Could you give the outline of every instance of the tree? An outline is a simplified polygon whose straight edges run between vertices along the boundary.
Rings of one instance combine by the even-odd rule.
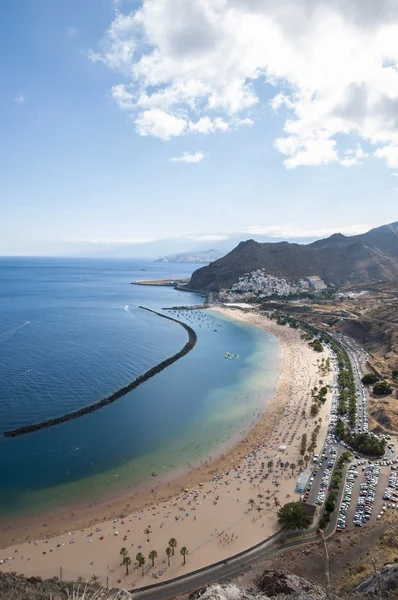
[[[183,557],[183,565],[187,564],[186,563],[186,555],[188,554],[188,550],[187,547],[183,546],[180,550],[180,552]]]
[[[250,504],[251,510],[253,509],[255,504],[255,500],[252,498],[251,497],[248,501],[249,506]]]
[[[376,375],[372,373],[368,373],[363,376],[361,380],[364,385],[372,385],[379,381],[379,377]]]
[[[374,384],[373,389],[373,393],[376,395],[388,395],[392,393],[393,389],[387,382],[381,381]]]
[[[177,540],[175,538],[171,538],[169,541],[169,545],[172,550],[172,554],[174,557],[174,550],[177,546]]]
[[[136,560],[138,563],[138,565],[142,567],[142,576],[144,576],[144,567],[146,560],[142,553],[140,551],[136,556]]]
[[[125,565],[126,569],[126,576],[128,576],[129,572],[129,567],[131,564],[131,558],[130,558],[127,553],[123,558],[123,564]]]
[[[257,511],[259,516],[261,517],[261,515],[262,507],[258,505],[256,508]]]
[[[261,502],[261,501],[264,497],[262,493],[258,493],[260,494],[257,494],[257,498],[260,499],[260,504]]]
[[[150,540],[149,537],[152,532],[151,531],[150,526],[148,526],[144,531],[144,532],[147,537],[147,542],[149,543]]]
[[[127,549],[124,547],[122,547],[120,551],[120,554],[122,558],[122,564],[124,564],[123,561],[124,558],[127,554]]]
[[[302,471],[302,467],[304,463],[303,459],[299,458],[297,462],[300,469],[300,471]]]
[[[278,515],[278,519],[279,523],[283,529],[308,529],[309,523],[308,516],[304,506],[301,502],[292,502],[286,504],[279,510]]]
[[[157,552],[154,550],[152,550],[149,554],[149,558],[152,562],[152,567],[154,567],[154,561],[157,556]]]
[[[292,470],[292,477],[294,472],[294,471],[296,467],[296,464],[295,463],[291,463],[290,466],[290,467]]]
[[[274,464],[272,460],[268,461],[267,466],[270,473],[272,469]]]
[[[168,565],[170,568],[170,556],[172,553],[172,549],[169,547],[166,548],[166,553],[168,560]]]
[[[305,455],[304,458],[305,463],[305,467],[307,468],[310,457],[307,455]]]
[[[279,499],[276,497],[274,497],[274,503],[276,508],[277,508],[281,506],[280,503]]]
[[[99,580],[99,576],[95,574],[94,574],[90,577],[90,581],[91,583],[95,583]]]
[[[392,376],[393,380],[394,380],[398,379],[398,369],[396,369],[392,371]]]

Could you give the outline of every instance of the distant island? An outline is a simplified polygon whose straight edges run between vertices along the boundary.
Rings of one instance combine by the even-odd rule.
[[[181,253],[165,256],[158,259],[154,262],[171,263],[181,263],[204,264],[208,264],[224,256],[226,253],[216,249],[209,249],[211,250],[196,251]]]

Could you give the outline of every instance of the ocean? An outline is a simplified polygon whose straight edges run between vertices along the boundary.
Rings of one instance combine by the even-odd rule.
[[[130,486],[150,481],[152,471],[162,476],[208,455],[241,433],[264,408],[276,385],[279,357],[277,339],[256,328],[223,318],[210,311],[181,311],[168,314],[188,323],[198,334],[197,344],[190,353],[113,404],[74,420],[16,438],[4,438],[3,431],[56,417],[93,403],[112,393],[183,347],[188,337],[182,326],[137,308],[142,305],[160,312],[166,307],[201,304],[202,296],[165,287],[131,286],[133,280],[189,276],[198,265],[160,263],[143,261],[64,258],[0,258],[0,520],[11,516],[35,514],[89,500],[103,493],[115,495]],[[225,359],[225,351],[240,355],[232,360]]]

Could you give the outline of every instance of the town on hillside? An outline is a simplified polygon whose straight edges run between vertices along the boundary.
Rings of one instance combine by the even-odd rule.
[[[319,276],[315,275],[302,278],[297,281],[289,280],[268,274],[265,269],[258,269],[245,274],[229,289],[224,289],[220,290],[219,297],[222,302],[227,302],[241,300],[247,300],[255,296],[259,298],[265,298],[273,296],[289,296],[307,293],[317,293],[326,290],[327,286]]]

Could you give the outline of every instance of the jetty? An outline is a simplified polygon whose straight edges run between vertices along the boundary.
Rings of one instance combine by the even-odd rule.
[[[190,278],[172,278],[168,279],[148,280],[139,280],[130,282],[132,285],[151,286],[160,286],[173,287],[180,286],[186,284],[190,281]]]
[[[77,410],[52,419],[20,427],[4,432],[4,437],[14,437],[19,436],[50,427],[75,419],[95,411],[114,402],[133,390],[190,352],[194,347],[197,341],[197,336],[195,331],[188,325],[181,321],[157,312],[143,306],[139,306],[140,309],[145,310],[158,316],[176,323],[183,327],[188,332],[188,340],[180,351],[156,365],[129,383],[112,394],[90,405]]]

